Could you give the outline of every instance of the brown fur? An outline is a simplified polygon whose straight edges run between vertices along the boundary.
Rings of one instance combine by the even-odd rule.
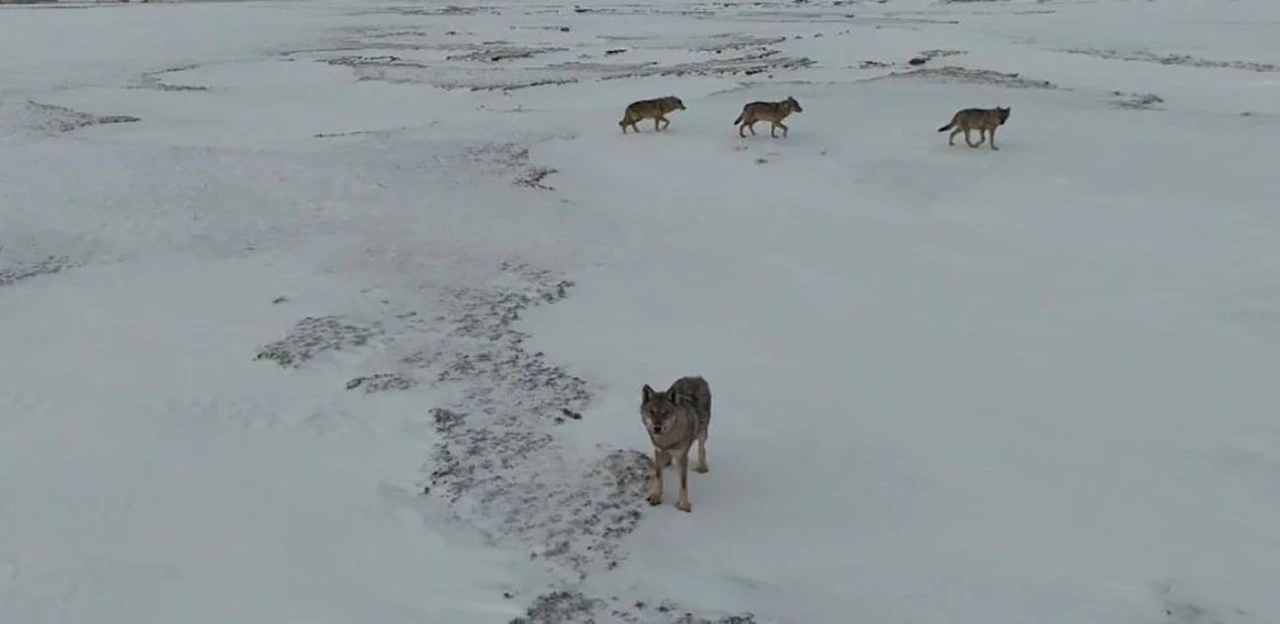
[[[708,472],[705,447],[710,420],[711,398],[709,386],[703,377],[687,376],[677,379],[666,392],[655,391],[646,383],[642,388],[641,417],[654,449],[654,461],[647,500],[652,506],[661,504],[663,496],[663,470],[676,458],[680,480],[680,491],[675,507],[689,513],[692,509],[688,493],[688,454],[695,440],[698,444],[698,458],[694,471],[701,473]]]
[[[794,112],[803,112],[802,106],[791,96],[784,100],[776,102],[756,101],[746,104],[738,117],[733,123],[739,126],[740,137],[746,137],[744,130],[750,130],[751,134],[755,136],[754,124],[760,121],[767,121],[771,123],[771,136],[776,138],[776,128],[782,128],[784,139],[788,134],[788,127],[781,121]]]
[[[954,138],[958,133],[964,132],[965,142],[972,148],[980,147],[990,134],[990,146],[992,150],[998,150],[994,138],[997,129],[1008,120],[1012,107],[1001,108],[997,107],[993,109],[968,108],[956,112],[948,124],[938,129],[938,133],[954,128],[949,138],[949,145],[954,145]],[[976,143],[971,142],[970,133],[973,128],[980,131],[980,140]]]
[[[671,124],[665,115],[678,110],[685,110],[685,106],[679,97],[672,96],[664,97],[633,102],[626,107],[622,120],[618,122],[624,134],[626,134],[628,126],[639,133],[638,122],[650,118],[654,120],[655,131],[661,131]]]

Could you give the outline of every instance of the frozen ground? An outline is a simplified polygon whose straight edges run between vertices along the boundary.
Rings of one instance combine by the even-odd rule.
[[[0,7],[0,621],[7,623],[532,623],[1265,624],[1280,621],[1280,389],[1280,257],[1274,146],[1280,124],[1280,7],[1266,0],[850,2],[402,3],[339,1],[33,5]],[[644,505],[647,443],[638,418],[639,387],[702,373],[715,394],[708,475],[691,474],[692,514],[677,512],[671,472],[664,506]],[[1012,105],[997,151],[948,146],[939,128],[958,107]],[[739,138],[730,122],[746,101],[790,96],[804,104],[787,139]],[[616,124],[627,101],[670,94],[685,100],[667,132],[622,136]]]

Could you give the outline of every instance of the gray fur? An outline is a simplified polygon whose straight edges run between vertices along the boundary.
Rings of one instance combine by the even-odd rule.
[[[642,387],[641,417],[654,449],[654,467],[648,499],[651,505],[659,505],[662,499],[662,472],[674,457],[677,461],[680,478],[680,494],[676,506],[683,511],[691,511],[687,488],[688,454],[694,442],[698,442],[698,455],[695,471],[701,473],[709,472],[705,449],[711,415],[711,394],[708,383],[701,376],[686,376],[678,379],[665,391],[656,391],[646,384]]]
[[[697,435],[702,436],[708,429],[711,416],[711,394],[708,382],[700,376],[685,376],[676,380],[667,391],[668,396],[688,397],[691,401],[697,417]]]

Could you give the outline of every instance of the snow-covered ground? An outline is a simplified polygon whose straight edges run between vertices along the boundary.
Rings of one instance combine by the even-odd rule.
[[[1280,4],[1266,0],[934,2],[930,1],[446,3],[328,1],[33,5],[0,7],[0,623],[127,624],[718,622],[953,624],[1268,624],[1280,621],[1280,197],[1274,153],[1280,122]],[[714,391],[708,474],[691,474],[692,514],[676,511],[673,472],[661,508],[644,503],[649,448],[637,414],[641,384],[663,387],[682,374],[704,374]],[[959,107],[1013,107],[995,150],[949,146],[941,127]],[[800,100],[788,138],[739,137],[731,121],[748,100]],[[671,94],[686,102],[665,133],[622,134],[616,124],[628,101]]]

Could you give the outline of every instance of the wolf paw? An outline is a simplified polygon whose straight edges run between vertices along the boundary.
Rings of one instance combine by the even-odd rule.
[[[704,474],[709,472],[709,467],[705,464],[699,464],[694,467],[695,472]]]
[[[678,510],[685,512],[692,512],[692,507],[691,503],[687,500],[681,500],[676,503],[675,506]]]
[[[662,493],[650,493],[647,498],[648,503],[654,506],[662,504]]]

